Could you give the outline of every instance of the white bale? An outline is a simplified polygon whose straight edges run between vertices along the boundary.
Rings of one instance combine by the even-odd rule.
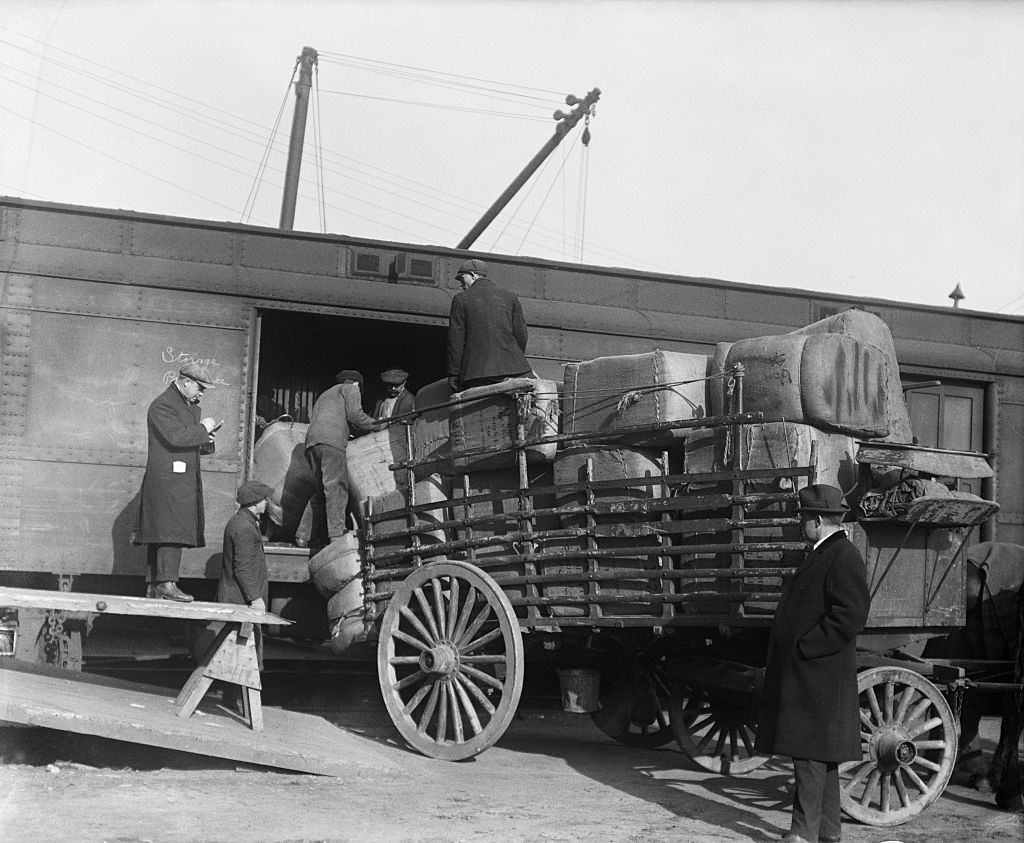
[[[269,424],[255,444],[253,455],[253,478],[270,486],[273,491],[268,502],[268,513],[271,521],[287,534],[293,534],[298,527],[309,500],[315,491],[315,480],[305,456],[305,438],[308,424],[278,421]]]
[[[607,442],[621,441],[636,444],[668,444],[685,437],[685,429],[669,430],[646,435],[622,433],[616,436],[615,431],[631,426],[700,418],[706,415],[705,375],[708,367],[707,357],[700,355],[657,350],[649,353],[603,357],[579,363],[571,363],[565,366],[563,432],[567,434],[609,432]]]
[[[368,434],[350,441],[347,446],[347,462],[350,497],[359,505],[368,498],[397,491],[404,482],[405,471],[392,472],[388,466],[407,458],[407,450],[405,426],[398,424]],[[357,511],[361,512],[361,505]]]

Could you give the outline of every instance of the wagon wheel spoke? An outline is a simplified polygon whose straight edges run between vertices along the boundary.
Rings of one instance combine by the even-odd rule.
[[[460,655],[460,662],[463,664],[504,664],[508,661],[505,655],[478,654],[474,655]]]
[[[881,774],[877,768],[871,770],[868,780],[863,793],[860,799],[861,806],[865,807],[869,805],[873,792],[881,777]]]
[[[697,745],[698,749],[703,752],[707,746],[719,731],[720,730],[716,722],[708,731]]]
[[[906,715],[910,705],[917,693],[914,688],[907,686],[900,696],[900,700],[898,708],[893,719],[898,722],[905,722]]]
[[[482,647],[501,636],[502,632],[500,628],[497,628],[476,639],[469,644],[459,647],[460,654],[464,652],[469,653]]]
[[[414,593],[415,597],[421,609],[423,617],[430,631],[430,641],[436,641],[441,639],[433,613],[423,592],[422,588],[415,588]]]
[[[400,610],[403,618],[409,622],[409,623],[420,636],[424,644],[428,647],[437,641],[430,633],[411,609],[404,607]]]
[[[890,723],[893,719],[894,685],[894,682],[885,682],[883,697],[884,713],[885,723]]]
[[[452,641],[458,642],[464,634],[468,622],[476,603],[476,599],[477,593],[475,588],[471,586],[469,588],[454,630],[450,637]]]
[[[880,726],[884,724],[883,718],[875,692],[873,687],[867,690],[865,694],[875,723],[876,723]]]
[[[940,717],[934,717],[918,725],[909,731],[909,737],[912,739],[923,733],[931,730],[942,724],[942,721]]]
[[[463,673],[473,677],[486,684],[498,690],[503,690],[504,684],[501,680],[477,669],[471,667],[467,665],[463,664],[460,669]]]
[[[904,771],[921,794],[927,793],[928,787],[926,783],[918,776],[916,772],[911,769],[907,769]]]
[[[853,762],[861,764],[860,769],[854,777],[849,782],[844,785],[843,790],[848,793],[852,793],[864,779],[874,768],[873,762],[868,761],[864,762]]]
[[[439,639],[443,638],[447,627],[447,620],[441,586],[441,582],[440,578],[435,578],[431,582],[434,600],[434,605],[436,616],[436,624],[439,631],[437,637]]]
[[[438,699],[438,712],[436,724],[435,736],[437,743],[443,743],[446,739],[447,734],[448,712],[448,696],[444,688],[444,683],[438,680],[437,685],[440,691]]]
[[[479,735],[483,730],[475,709],[464,687],[465,680],[461,674],[456,674],[456,681],[450,685],[458,696],[462,708],[465,712],[474,735]],[[484,710],[489,710],[489,714],[494,712],[493,706],[487,704]]]
[[[458,743],[464,743],[464,734],[461,708],[453,683],[449,681],[444,683],[446,687],[455,735],[455,741]]]
[[[393,688],[397,691],[422,681],[426,678],[427,674],[420,670],[418,670],[404,678],[393,685]]]
[[[460,686],[464,688],[488,714],[494,715],[495,711],[494,707],[483,692],[461,672],[456,675],[456,679]]]
[[[934,772],[940,771],[941,767],[940,765],[927,759],[919,756],[914,763]]]
[[[464,641],[472,639],[488,619],[491,613],[491,608],[489,604],[485,604],[470,625],[464,632],[460,639],[455,642],[457,646],[462,647]]]
[[[393,631],[394,637],[422,651],[426,651],[429,647],[421,641],[397,629]]]
[[[460,581],[458,577],[452,577],[450,580],[450,600],[448,616],[447,637],[450,641],[454,639],[454,633],[458,618],[459,613]]]
[[[394,656],[389,658],[389,663],[393,665],[412,664],[419,664],[419,656]]]
[[[880,796],[880,808],[883,813],[889,813],[891,805],[891,788],[890,781],[891,773],[882,773],[881,781]]]
[[[428,694],[436,687],[436,683],[429,682],[425,682],[422,686],[413,696],[406,705],[404,709],[406,714],[411,714],[419,705]]]
[[[894,773],[894,778],[897,791],[900,801],[902,807],[906,808],[911,804],[909,795],[904,781],[902,777],[902,771],[898,769]]]
[[[424,733],[432,717],[437,704],[440,693],[440,686],[438,682],[434,682],[430,684],[429,695],[426,706],[417,727],[420,732]],[[415,710],[414,706],[411,710]]]

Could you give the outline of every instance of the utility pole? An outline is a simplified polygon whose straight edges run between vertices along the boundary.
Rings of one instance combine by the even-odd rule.
[[[457,249],[468,249],[558,145],[567,133],[586,115],[591,114],[600,94],[600,90],[595,87],[581,100],[573,95],[567,95],[566,105],[578,105],[573,111],[567,114],[559,110],[554,113],[554,119],[558,121],[554,134],[457,245]]]
[[[291,132],[279,228],[283,230],[293,230],[295,210],[310,90],[312,83],[312,67],[317,64],[318,56],[316,49],[307,46],[303,48],[302,52],[298,59],[300,65],[299,78],[295,86],[296,99]]]

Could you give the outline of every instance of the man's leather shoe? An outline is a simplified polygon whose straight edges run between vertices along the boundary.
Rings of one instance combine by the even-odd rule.
[[[155,598],[156,596],[154,583],[148,583],[147,585],[145,598]]]
[[[823,835],[818,837],[818,843],[841,843],[841,839],[842,839],[840,835],[832,836],[825,836]]]
[[[793,832],[789,832],[780,838],[780,843],[810,843],[808,840]]]
[[[165,599],[180,602],[192,602],[194,597],[180,590],[176,582],[162,582],[155,585],[154,592],[154,596],[161,599]]]

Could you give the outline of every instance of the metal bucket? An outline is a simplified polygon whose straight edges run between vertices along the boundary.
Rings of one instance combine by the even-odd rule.
[[[589,713],[599,710],[599,689],[600,671],[595,669],[558,669],[557,673],[559,677],[563,709],[570,713]]]

